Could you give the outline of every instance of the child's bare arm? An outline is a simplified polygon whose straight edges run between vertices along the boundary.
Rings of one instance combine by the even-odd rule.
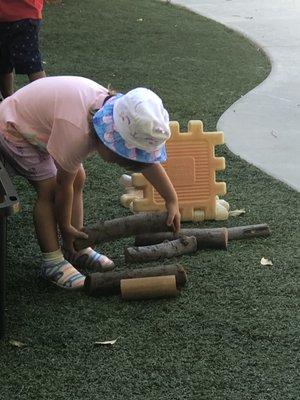
[[[57,181],[55,197],[55,202],[57,219],[58,223],[64,242],[64,247],[72,252],[74,250],[73,245],[73,241],[77,238],[87,238],[86,234],[77,230],[76,228],[72,226],[71,219],[72,214],[73,198],[73,185],[77,172],[73,173],[69,173],[58,166],[57,173]]]
[[[177,195],[172,183],[169,178],[163,167],[158,163],[154,164],[151,164],[145,168],[142,172],[145,177],[154,187],[158,192],[164,199],[166,203],[166,207],[168,212],[168,216],[167,225],[173,225],[175,233],[178,233],[180,229],[180,215]]]

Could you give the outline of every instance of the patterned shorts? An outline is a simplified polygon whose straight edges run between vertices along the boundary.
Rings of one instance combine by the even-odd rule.
[[[0,22],[0,73],[11,73],[14,69],[17,74],[30,74],[42,71],[43,67],[39,47],[39,41],[38,37],[41,24],[41,20],[29,19],[19,20],[21,21],[9,22]]]
[[[53,159],[49,154],[39,150],[32,145],[26,142],[22,142],[22,146],[19,146],[9,141],[0,133],[0,155],[5,164],[10,176],[16,175],[20,175],[31,181],[40,181],[51,178],[56,176],[57,170]]]

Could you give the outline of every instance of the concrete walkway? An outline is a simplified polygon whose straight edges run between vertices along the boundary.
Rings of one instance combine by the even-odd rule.
[[[220,118],[217,128],[224,131],[226,144],[234,153],[300,192],[300,0],[172,0],[170,3],[184,6],[202,15],[217,21],[241,33],[252,40],[266,52],[271,61],[272,71],[265,81],[232,105]]]

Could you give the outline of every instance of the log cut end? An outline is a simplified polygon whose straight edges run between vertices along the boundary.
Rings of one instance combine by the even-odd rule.
[[[169,275],[165,276],[145,277],[144,278],[128,279],[121,280],[121,294],[123,299],[128,300],[150,299],[157,298],[161,298],[174,297],[178,296],[180,292],[177,287],[176,283],[176,279],[175,275]]]

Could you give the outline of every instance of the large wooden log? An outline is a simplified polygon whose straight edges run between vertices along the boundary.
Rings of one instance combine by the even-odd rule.
[[[167,213],[157,213],[141,213],[120,218],[104,221],[100,221],[92,227],[87,227],[83,228],[83,231],[88,234],[88,239],[76,239],[74,244],[77,251],[93,245],[135,235],[147,232],[163,232],[172,230],[172,228],[166,225],[167,217]]]
[[[160,276],[175,275],[177,288],[184,286],[187,280],[186,272],[182,266],[171,264],[169,265],[164,265],[152,267],[133,269],[128,269],[121,271],[114,271],[102,273],[92,273],[86,277],[84,287],[87,294],[93,296],[100,296],[120,293],[120,283],[122,279],[129,279],[147,277]]]
[[[181,229],[179,235],[194,236],[197,240],[198,249],[211,248],[221,248],[226,249],[228,244],[228,240],[234,240],[247,239],[257,237],[266,237],[270,235],[270,230],[268,224],[259,224],[257,225],[252,225],[227,228],[191,228]],[[144,246],[161,243],[165,240],[173,240],[176,236],[171,232],[161,232],[157,233],[153,233],[136,235],[135,240],[135,246]]]
[[[197,249],[205,249],[209,248],[220,249],[227,249],[228,243],[228,232],[226,228],[204,229],[194,228],[189,229],[181,229],[179,236],[177,236],[172,232],[161,232],[149,234],[143,234],[135,236],[135,246],[146,246],[161,243],[165,240],[173,240],[183,235],[188,236],[194,236],[197,241]]]
[[[170,258],[186,254],[195,252],[197,249],[197,243],[196,238],[192,236],[188,237],[183,236],[178,239],[167,241],[154,245],[145,246],[137,247],[130,247],[125,249],[124,253],[125,257],[125,261],[130,263],[156,261],[160,259]]]

